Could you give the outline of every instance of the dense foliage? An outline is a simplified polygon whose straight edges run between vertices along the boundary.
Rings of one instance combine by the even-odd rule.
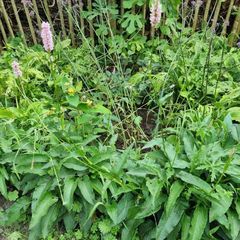
[[[157,37],[150,39],[137,35],[128,40],[123,36],[117,35],[108,38],[104,44],[99,44],[93,48],[91,41],[87,39],[79,48],[71,48],[69,40],[56,40],[54,50],[47,52],[40,45],[28,47],[17,38],[10,41],[0,60],[0,192],[4,202],[0,215],[0,226],[8,227],[16,223],[27,225],[30,230],[21,234],[21,229],[10,234],[11,239],[101,239],[108,240],[118,239],[127,240],[174,239],[189,240],[212,239],[237,240],[240,236],[240,203],[239,199],[240,153],[239,75],[240,71],[240,54],[238,49],[228,47],[226,39],[207,31],[190,35],[188,28],[179,32],[179,25],[172,29],[173,23],[169,20],[167,27],[172,34],[170,38],[164,40]],[[22,74],[16,76],[11,68],[14,60],[18,61]],[[126,19],[122,24],[130,34],[134,25]]]

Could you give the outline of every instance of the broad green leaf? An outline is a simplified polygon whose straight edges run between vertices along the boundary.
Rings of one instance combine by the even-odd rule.
[[[79,172],[81,172],[87,170],[87,167],[82,164],[78,159],[69,157],[70,158],[64,159],[63,164],[63,166],[69,169],[73,169]]]
[[[64,200],[63,205],[67,207],[66,208],[70,211],[72,209],[73,203],[73,196],[77,186],[77,182],[75,178],[69,177],[65,179],[64,184],[63,196]]]
[[[132,198],[131,194],[125,194],[118,203],[114,202],[110,205],[106,205],[106,209],[108,214],[114,223],[116,225],[122,222],[127,216],[129,208],[133,206]]]
[[[171,212],[170,212],[168,216],[164,212],[161,218],[157,227],[156,238],[156,239],[161,240],[162,240],[166,239],[171,232],[172,232],[179,222],[183,214],[186,207],[186,206],[183,202],[179,201],[175,204],[175,205]]]
[[[234,107],[230,108],[227,110],[228,112],[231,116],[232,120],[234,120],[238,122],[240,122],[240,107]]]
[[[77,107],[80,102],[79,96],[76,94],[74,95],[67,95],[66,98],[69,104],[75,107]]]
[[[6,184],[5,179],[3,175],[0,175],[0,192],[2,196],[6,199],[8,199],[7,187]]]
[[[190,234],[190,238],[188,239],[195,240],[201,240],[204,232],[204,230],[208,221],[208,209],[204,206],[198,205],[195,210],[193,214],[193,217],[191,223]]]
[[[90,109],[86,112],[96,113],[107,114],[111,114],[111,111],[105,107],[99,104],[97,104],[91,108],[88,108]]]
[[[152,148],[156,146],[161,146],[163,143],[163,139],[161,138],[158,138],[154,139],[150,141],[146,144],[144,145],[143,149]]]
[[[211,205],[210,211],[209,214],[209,218],[210,222],[211,222],[217,219],[222,216],[227,212],[230,207],[232,203],[232,193],[230,192],[225,191],[219,184],[218,186],[217,184],[216,189],[217,192],[212,194]]]
[[[195,148],[194,139],[191,133],[186,131],[184,131],[183,136],[184,149],[189,159],[191,160],[191,158],[194,152]]]
[[[69,213],[65,214],[64,219],[63,217],[64,223],[65,228],[68,232],[73,230],[76,226],[77,223],[75,219],[76,219],[75,214],[76,213],[71,212],[67,212]]]
[[[84,178],[79,180],[78,183],[78,187],[79,189],[86,201],[93,205],[94,205],[95,201],[95,195],[88,176],[84,176]]]
[[[27,74],[36,78],[36,79],[43,80],[44,78],[43,72],[40,71],[35,68],[31,68],[27,69]]]
[[[140,211],[136,214],[135,218],[138,219],[143,219],[157,213],[161,208],[163,203],[165,202],[167,198],[166,195],[161,194],[161,195],[156,198],[151,197],[147,198],[146,199],[141,205]]]
[[[30,204],[30,200],[28,197],[24,196],[25,197],[22,197],[17,200],[7,209],[3,212],[0,212],[0,226],[9,225],[10,225],[17,222],[19,220],[24,217],[28,208]]]
[[[168,216],[171,211],[172,210],[180,195],[184,188],[184,185],[179,181],[175,181],[172,185],[170,189],[170,193],[168,197],[165,209],[166,211],[166,215]]]
[[[129,84],[134,86],[140,83],[144,77],[146,75],[143,73],[139,72],[137,73],[132,76],[131,77],[129,80]]]
[[[189,232],[191,220],[189,216],[185,214],[184,215],[181,221],[181,228],[182,226],[181,233],[181,240],[189,240]]]
[[[96,210],[100,205],[105,205],[101,202],[97,202],[92,208],[85,222],[85,225],[88,221],[93,215]]]
[[[231,210],[227,212],[229,224],[230,226],[231,240],[238,240],[240,236],[240,220],[238,219],[238,215],[234,212]]]
[[[9,201],[16,201],[18,197],[18,191],[15,190],[11,192],[8,192],[8,197]]]
[[[10,110],[8,109],[0,108],[0,120],[1,118],[8,119],[12,119],[16,117],[14,113]]]
[[[71,40],[69,39],[68,39],[61,41],[59,44],[61,49],[64,49],[70,46],[71,42]]]
[[[236,211],[238,215],[239,220],[240,218],[240,199],[239,199],[235,202],[236,210]]]
[[[198,177],[186,172],[182,171],[181,171],[177,174],[177,178],[178,177],[183,181],[190,184],[195,186],[204,191],[208,193],[210,193],[212,190],[211,186],[205,181]]]
[[[28,240],[33,240],[40,239],[41,235],[41,222],[39,222],[35,227],[30,229],[29,232]]]
[[[155,205],[158,201],[159,196],[162,194],[161,191],[163,187],[163,181],[162,181],[158,178],[155,178],[151,179],[147,179],[146,183],[146,187],[147,186],[150,193],[151,193],[152,199],[152,204]]]
[[[44,199],[46,192],[48,192],[49,191],[52,184],[51,181],[45,181],[48,179],[43,179],[42,177],[42,182],[37,183],[40,185],[36,186],[35,187],[35,188],[32,194],[32,200],[31,207],[33,213],[34,209],[36,209],[37,205],[39,204],[43,197]]]
[[[141,219],[137,220],[134,219],[130,220],[124,223],[124,228],[123,228],[121,236],[121,240],[127,240],[134,239],[135,233],[136,235],[137,227],[145,220],[139,220]]]
[[[7,171],[5,167],[3,166],[4,167],[0,167],[0,175],[1,175],[7,180],[9,180],[9,176]]]
[[[41,226],[42,231],[42,235],[45,239],[52,231],[52,228],[58,217],[60,213],[61,205],[59,204],[53,204],[55,205],[51,206],[47,214],[43,217],[42,222],[42,228]]]
[[[33,210],[32,213],[32,217],[30,223],[30,229],[34,228],[37,224],[39,224],[42,218],[47,214],[49,209],[53,204],[57,202],[58,199],[50,193],[46,193],[39,203],[37,205]]]

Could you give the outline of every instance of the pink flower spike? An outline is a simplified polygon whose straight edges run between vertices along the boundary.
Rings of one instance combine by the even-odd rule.
[[[17,61],[13,61],[12,64],[12,69],[14,74],[16,78],[22,77],[22,71],[20,69],[19,63]]]
[[[160,23],[161,20],[162,8],[160,1],[161,0],[155,0],[155,1],[152,5],[150,9],[150,22],[152,27],[156,27],[156,25]]]
[[[54,46],[52,34],[50,26],[48,22],[43,22],[41,26],[41,36],[44,47],[45,50],[50,52],[51,51],[53,50]]]
[[[28,7],[29,6],[33,5],[32,4],[32,1],[30,0],[22,0],[21,3]]]

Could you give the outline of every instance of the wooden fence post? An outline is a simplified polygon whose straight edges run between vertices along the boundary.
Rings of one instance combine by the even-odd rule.
[[[37,40],[35,32],[32,21],[28,8],[26,5],[27,4],[23,4],[25,12],[27,19],[31,34],[34,44],[37,44]]]
[[[93,25],[93,21],[91,20],[89,22],[89,26],[90,36],[92,39],[94,45],[94,34]],[[92,0],[89,0],[87,1],[88,5],[88,11],[92,11]]]
[[[233,46],[234,42],[235,43],[237,36],[240,23],[240,5],[238,8],[237,14],[235,18],[235,19],[231,33],[229,37],[229,42],[230,46]]]
[[[63,33],[63,37],[66,38],[66,31],[65,27],[64,18],[62,10],[62,4],[61,0],[57,0],[58,10],[60,18],[62,33]]]
[[[211,0],[207,0],[207,2],[204,13],[204,19],[203,17],[204,24],[207,24],[208,22],[208,18],[211,2]]]
[[[83,4],[82,0],[79,0],[80,15],[80,24],[83,35],[84,33],[84,28],[85,30],[84,24],[84,20],[82,14],[83,8]]]
[[[0,19],[0,27],[1,33],[3,37],[4,42],[7,43],[7,37],[3,24],[1,20],[1,17]]]
[[[234,2],[234,0],[231,0],[228,10],[226,17],[224,21],[223,28],[221,34],[221,35],[225,36],[226,34],[227,26],[229,25],[229,21],[231,14]]]
[[[145,3],[142,8],[142,12],[144,20],[145,21],[146,21],[146,7],[147,9],[146,3]],[[143,25],[142,32],[142,36],[146,35],[145,34],[145,23]]]
[[[42,21],[40,16],[39,13],[37,5],[36,0],[32,0],[33,4],[33,7],[36,15],[39,31],[41,29],[41,25]]]
[[[71,1],[68,1],[68,13],[69,29],[71,38],[73,46],[77,45],[76,44],[74,30],[73,24],[72,5]]]
[[[0,0],[0,9],[1,9],[6,23],[11,36],[14,37],[14,35],[12,27],[7,13],[4,5],[3,0]]]
[[[194,32],[196,29],[198,21],[198,17],[201,4],[201,0],[197,0],[195,8],[195,10],[193,22],[193,26],[192,27]]]
[[[25,43],[26,43],[26,40],[22,25],[21,20],[20,20],[16,5],[14,0],[11,0],[12,7],[14,12],[15,16],[18,26],[19,32],[20,30],[21,36],[22,36]]]
[[[51,15],[48,4],[47,0],[43,0],[45,11],[47,19],[52,29],[53,34],[55,34],[55,33],[52,20],[51,19]]]
[[[220,11],[222,2],[222,0],[218,0],[217,7],[216,7],[214,15],[212,24],[211,29],[213,31],[217,30],[216,29],[216,27]]]

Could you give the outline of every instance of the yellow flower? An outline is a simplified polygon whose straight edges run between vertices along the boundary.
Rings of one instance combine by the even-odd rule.
[[[76,92],[75,88],[71,87],[69,88],[68,89],[68,94],[75,94]]]
[[[92,106],[93,102],[91,100],[87,100],[86,103],[88,106]]]

